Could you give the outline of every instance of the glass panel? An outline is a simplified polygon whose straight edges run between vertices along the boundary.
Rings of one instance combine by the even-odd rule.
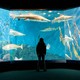
[[[9,11],[8,10],[0,9],[0,61],[10,61],[10,51],[4,50],[3,50],[5,45],[9,44],[10,42],[9,33],[10,25],[9,27],[10,22],[9,24],[10,21],[9,16]]]
[[[46,45],[46,60],[63,60],[67,59],[72,60],[79,60],[80,58],[80,53],[79,55],[80,49],[80,41],[79,43],[80,37],[80,30],[79,23],[80,15],[79,17],[80,7],[76,8],[75,8],[67,10],[62,11],[54,10],[13,10],[11,11],[3,9],[0,9],[0,61],[18,60],[37,60],[36,47],[38,43],[40,38],[42,37],[43,38]]]
[[[22,34],[20,35],[16,33],[14,34],[13,32],[12,35],[10,37],[11,44],[16,44],[16,45],[21,47],[19,48],[18,48],[12,51],[11,53],[12,55],[10,56],[13,56],[13,60],[15,60],[15,58],[26,60],[37,60],[36,50],[36,46],[41,36],[43,38],[46,45],[46,49],[47,51],[46,56],[46,60],[64,60],[65,58],[65,53],[64,55],[65,49],[63,48],[65,48],[60,41],[60,33],[59,28],[61,29],[61,33],[64,37],[64,22],[60,22],[56,21],[55,17],[56,18],[61,14],[59,13],[63,14],[63,11],[57,11],[51,10],[53,11],[47,10],[20,10],[22,11],[18,10],[12,10],[14,11],[10,11],[10,27],[11,31],[16,31]]]
[[[72,19],[71,19],[67,21],[66,22],[64,27],[65,29],[65,35],[67,35],[67,39],[65,40],[67,40],[66,45],[66,49],[65,47],[66,53],[65,52],[66,59],[73,60],[79,60],[80,58],[80,26],[79,28],[80,24],[80,7],[78,8],[76,8],[64,11],[64,14],[71,16],[72,16]]]

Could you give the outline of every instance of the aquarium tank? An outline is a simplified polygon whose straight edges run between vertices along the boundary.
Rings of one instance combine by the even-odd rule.
[[[80,41],[79,43],[80,38],[80,34],[79,21],[80,17],[79,13],[80,11],[80,7],[75,8],[66,10],[46,10],[48,9],[43,10],[39,9],[35,10],[10,10],[0,9],[0,61],[8,61],[25,60],[37,60],[36,47],[38,43],[40,38],[43,38],[46,45],[46,55],[45,59],[48,60],[79,60],[80,58],[80,53],[79,55],[80,49]]]

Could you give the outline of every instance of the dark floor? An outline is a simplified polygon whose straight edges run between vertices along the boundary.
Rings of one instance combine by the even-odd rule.
[[[42,72],[44,71],[37,72],[34,70],[29,70],[15,71],[1,72],[0,75],[0,80],[80,80],[80,70],[76,70],[66,69],[48,69],[47,72]]]

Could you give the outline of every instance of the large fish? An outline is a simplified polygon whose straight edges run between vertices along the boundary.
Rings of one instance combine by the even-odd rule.
[[[3,60],[10,60],[10,53],[6,54],[3,56]]]
[[[22,19],[27,20],[31,19],[29,20],[37,21],[48,22],[52,21],[42,16],[35,14],[30,13],[26,14],[20,14],[18,15],[10,13],[10,15],[13,19],[17,18],[18,20]]]
[[[72,37],[72,32],[71,34],[70,26],[68,21],[66,21],[68,26],[69,32],[70,37]]]
[[[67,42],[73,41],[73,38],[70,37],[66,35],[65,34],[64,41]]]
[[[64,39],[60,26],[59,29],[60,33],[60,37],[59,37],[61,42],[62,42],[64,46],[65,44],[65,37]]]
[[[26,35],[22,33],[14,30],[12,29],[10,29],[10,33],[8,34],[15,36],[23,36]]]
[[[70,57],[72,58],[72,53],[70,49],[70,44],[69,43],[73,41],[73,38],[72,37],[68,37],[66,34],[64,40],[65,46],[66,44],[70,53]]]
[[[75,33],[78,32],[78,35],[80,39],[80,30],[79,30],[77,25],[75,21],[74,23]]]
[[[75,36],[73,36],[73,38],[75,42],[77,49],[79,49],[80,51],[80,47]]]
[[[63,39],[64,45],[68,45],[67,46],[69,50],[70,51],[70,44],[68,44],[74,40],[72,38],[67,36],[66,34],[65,37]],[[71,53],[72,52],[70,52],[70,53]]]
[[[79,56],[77,51],[74,45],[74,43],[72,43],[72,46],[75,57],[79,59],[80,61],[80,56]]]
[[[68,46],[69,46],[69,42],[74,40],[71,37],[69,37],[66,34],[64,38],[62,35],[60,35],[60,41],[62,41],[63,44],[65,45],[67,43]],[[62,34],[62,33],[61,33]]]
[[[2,47],[3,50],[13,50],[13,49],[17,50],[17,48],[19,48],[23,49],[23,45],[20,46],[15,44],[9,44]]]
[[[71,38],[72,36],[72,34],[70,29],[69,28],[69,34]]]
[[[60,41],[63,41],[63,35],[60,27],[59,26],[60,36]]]
[[[60,40],[63,44],[63,45],[68,47],[71,57],[72,59],[72,53],[70,49],[70,44],[69,43],[74,40],[73,39],[72,37],[68,37],[66,34],[65,37],[63,37],[62,32],[60,27],[59,26],[60,36]]]
[[[57,22],[62,22],[70,20],[74,18],[73,16],[69,16],[61,14],[60,15],[60,16],[53,19],[52,22],[52,23]]]
[[[80,30],[79,30],[77,25],[75,21],[73,24],[74,24],[74,33],[73,38],[75,42],[77,49],[79,49],[80,51],[80,47],[78,43],[77,38],[79,35],[79,39],[80,37]],[[78,32],[78,36],[77,37],[76,32],[77,34]]]
[[[59,28],[53,28],[49,27],[47,28],[46,28],[42,30],[40,30],[41,32],[45,32],[57,30]]]

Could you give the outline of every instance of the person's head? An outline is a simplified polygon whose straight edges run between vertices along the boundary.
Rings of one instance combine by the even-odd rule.
[[[44,42],[44,39],[42,38],[40,38],[40,42]]]

